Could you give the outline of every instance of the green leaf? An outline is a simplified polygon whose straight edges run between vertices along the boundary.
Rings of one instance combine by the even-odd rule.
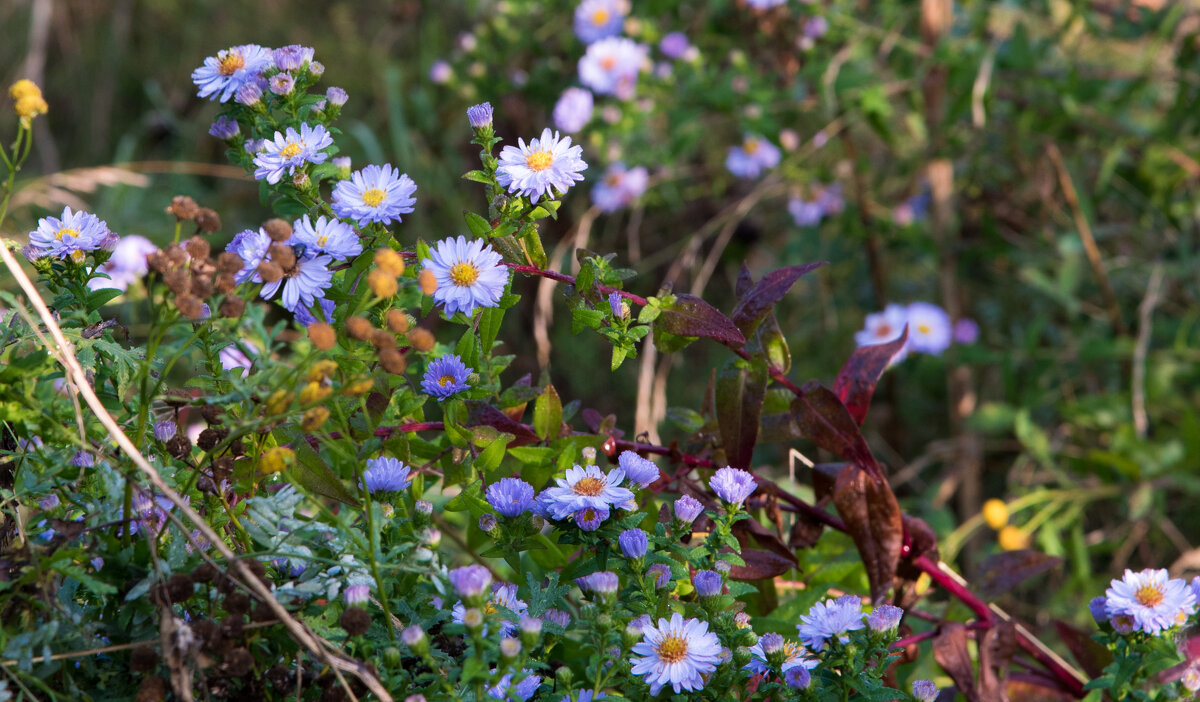
[[[358,506],[360,503],[357,497],[347,489],[341,480],[329,467],[317,452],[304,440],[294,442],[297,462],[287,473],[288,477],[312,492],[346,504]]]
[[[561,400],[553,385],[548,383],[536,402],[534,410],[534,427],[538,437],[545,441],[557,436],[562,424],[562,405]]]
[[[484,184],[491,184],[491,181],[483,171],[479,170],[473,170],[463,174],[462,178],[467,180]]]
[[[447,511],[458,512],[466,511],[476,518],[492,510],[490,505],[483,496],[482,489],[482,481],[476,481],[467,486],[447,503],[445,508]]]
[[[618,369],[628,355],[628,349],[621,346],[613,346],[612,357],[610,366],[610,370],[614,371]]]
[[[481,238],[488,238],[492,233],[492,228],[489,222],[482,217],[472,212],[464,211],[464,218],[469,229],[474,236]]]

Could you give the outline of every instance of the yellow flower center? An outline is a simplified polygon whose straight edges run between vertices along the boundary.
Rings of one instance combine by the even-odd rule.
[[[485,614],[496,614],[498,611],[492,602],[489,602],[485,604],[484,610]]]
[[[73,261],[77,263],[81,263],[84,259],[86,255],[83,250],[77,249],[72,251],[70,255]]]
[[[611,187],[616,187],[621,181],[621,175],[613,173],[605,177],[605,183]]]
[[[608,21],[609,15],[608,11],[604,9],[598,9],[593,14],[591,19],[594,25],[599,26],[603,25]]]
[[[753,155],[759,149],[760,145],[757,139],[746,139],[743,144],[743,150],[748,155]]]
[[[68,236],[73,237],[77,237],[79,233],[78,230],[71,228],[62,228],[56,232],[55,237],[57,241],[63,241]]]
[[[885,323],[878,326],[877,329],[876,336],[880,338],[884,338],[890,336],[892,332],[892,327],[888,324]]]
[[[439,386],[444,387],[451,384],[455,383],[455,378],[450,375],[444,375],[439,378],[438,382]]]
[[[452,283],[457,286],[464,287],[468,287],[474,284],[479,278],[479,270],[474,264],[467,262],[463,262],[453,265],[449,272],[449,276]]]
[[[553,155],[548,151],[538,151],[529,154],[526,159],[526,164],[529,169],[536,172],[542,171],[550,167],[553,162]]]
[[[611,71],[615,67],[616,63],[616,57],[612,56],[607,56],[600,61],[600,64],[603,69],[607,71]]]
[[[245,60],[241,54],[230,50],[224,56],[219,59],[219,74],[226,76],[230,76],[245,66]]]
[[[573,491],[577,494],[587,496],[597,496],[601,494],[605,486],[605,482],[601,479],[589,476],[578,481],[573,487]]]
[[[922,334],[927,334],[931,333],[931,329],[930,325],[923,323],[917,324],[917,330]]]
[[[679,663],[686,658],[688,650],[688,644],[685,638],[674,635],[670,635],[663,639],[656,648],[656,652],[660,660],[669,664]]]
[[[301,153],[302,147],[296,143],[289,143],[280,150],[280,154],[283,158],[288,159],[294,158]]]
[[[1152,584],[1147,584],[1138,589],[1135,596],[1138,602],[1143,605],[1149,607],[1153,607],[1158,605],[1164,600],[1164,593],[1156,586]]]
[[[385,192],[378,188],[372,188],[365,191],[361,197],[362,201],[369,207],[378,207],[385,197]]]

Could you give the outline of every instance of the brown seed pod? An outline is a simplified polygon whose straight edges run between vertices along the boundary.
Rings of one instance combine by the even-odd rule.
[[[219,444],[222,440],[228,436],[228,430],[223,428],[209,427],[201,432],[196,443],[203,451],[209,451]]]
[[[212,233],[218,231],[221,227],[221,220],[219,215],[215,210],[201,207],[197,213],[195,219],[197,226],[197,231],[205,233]]]
[[[269,261],[263,261],[258,265],[257,270],[264,283],[271,283],[280,280],[283,276],[283,269],[276,263]]]
[[[234,459],[230,456],[223,456],[213,461],[212,468],[214,478],[219,481],[228,479],[232,476],[232,472],[234,467]]]
[[[426,352],[432,349],[436,342],[435,338],[431,332],[421,327],[417,327],[408,332],[408,337],[409,341],[413,348],[421,352]]]
[[[262,227],[273,242],[283,242],[290,238],[293,232],[292,225],[286,221],[280,218],[272,218],[264,223]]]
[[[223,666],[226,672],[233,677],[242,677],[253,671],[254,658],[247,648],[240,647],[232,650],[224,657]]]
[[[163,250],[164,254],[170,267],[183,267],[188,261],[188,256],[182,248],[174,244]]]
[[[244,593],[239,591],[234,591],[225,596],[223,603],[225,610],[231,614],[244,614],[248,613],[251,603],[249,596]]]
[[[164,252],[160,250],[147,255],[147,264],[150,270],[157,273],[163,273],[169,268],[170,264]]]
[[[221,620],[221,634],[226,639],[238,639],[242,637],[244,633],[245,624],[243,615],[237,614],[230,614]]]
[[[240,271],[244,265],[244,263],[240,256],[230,251],[221,252],[217,259],[217,267],[221,272],[231,274]]]
[[[208,583],[212,581],[216,574],[216,569],[212,564],[205,562],[194,568],[191,574],[193,581],[201,583]]]
[[[149,645],[136,647],[131,653],[130,660],[130,670],[136,673],[146,673],[151,671],[158,667],[159,657],[156,651]]]
[[[284,270],[289,270],[295,266],[296,262],[296,257],[294,251],[290,246],[280,243],[274,243],[269,246],[268,251],[272,261],[277,264]]]
[[[406,360],[404,354],[393,348],[384,348],[379,353],[380,365],[389,373],[396,375],[402,375],[406,369]]]
[[[336,334],[333,328],[329,324],[322,322],[317,322],[308,326],[307,331],[310,340],[316,348],[323,351],[331,349],[336,343]]]
[[[374,294],[380,298],[389,298],[395,295],[398,290],[398,284],[396,278],[390,274],[380,269],[376,269],[368,272],[367,281],[368,285]]]
[[[185,243],[185,249],[193,260],[202,260],[207,259],[211,251],[211,246],[207,240],[199,236],[191,236]]]
[[[212,296],[214,291],[212,280],[210,276],[201,275],[193,277],[191,282],[190,293],[197,298],[207,298]]]
[[[172,200],[171,204],[166,208],[166,212],[175,216],[181,220],[189,220],[195,217],[200,208],[196,201],[189,196],[183,195],[177,195]]]
[[[160,676],[151,676],[143,679],[134,698],[135,702],[160,702],[165,700],[170,689],[167,681]]]
[[[224,410],[219,405],[207,404],[202,406],[200,412],[203,419],[210,425],[218,425],[222,423]]]
[[[376,251],[374,258],[374,262],[378,269],[383,271],[392,276],[397,277],[403,274],[405,269],[405,264],[403,258],[399,253],[392,249],[387,247],[382,247]]]
[[[219,308],[220,314],[226,318],[236,318],[241,316],[244,312],[246,303],[243,298],[234,296],[227,296],[222,302]]]
[[[166,443],[166,448],[169,455],[178,460],[183,460],[190,456],[191,450],[191,444],[185,432],[179,431]]]
[[[405,312],[399,309],[392,309],[387,314],[386,319],[387,327],[394,332],[400,334],[405,333],[408,329],[410,324],[408,316]]]
[[[430,270],[426,269],[421,271],[418,275],[417,281],[420,288],[424,294],[431,295],[436,291],[438,286],[435,275]]]
[[[177,295],[176,300],[176,305],[182,315],[187,318],[193,320],[200,319],[204,314],[204,306],[200,299],[191,295]]]
[[[346,329],[349,336],[355,339],[364,341],[369,339],[374,328],[369,321],[363,317],[359,316],[352,316],[346,320]]]
[[[186,270],[179,268],[174,268],[166,271],[163,275],[164,282],[169,289],[177,295],[187,293],[190,289],[190,278]]]
[[[369,340],[375,348],[381,349],[396,348],[396,338],[394,334],[384,330],[378,329],[373,329]]]
[[[364,634],[369,629],[371,622],[371,616],[366,610],[360,607],[349,607],[342,614],[339,620],[339,625],[351,636],[356,636]]]
[[[236,289],[237,285],[236,281],[233,275],[228,273],[221,273],[215,278],[213,286],[216,293],[223,294],[227,294],[231,293]]]
[[[194,592],[194,585],[192,579],[187,574],[177,573],[169,577],[166,583],[166,593],[172,603],[178,603],[183,602],[190,598]]]

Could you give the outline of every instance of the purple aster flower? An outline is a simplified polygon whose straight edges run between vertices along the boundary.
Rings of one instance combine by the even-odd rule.
[[[505,146],[498,157],[497,182],[511,193],[528,197],[533,204],[543,197],[554,197],[553,189],[563,194],[577,181],[584,180],[581,172],[588,167],[581,157],[582,147],[578,145],[572,146],[570,136],[562,136],[546,127],[539,138],[531,140],[528,144],[522,139],[518,139],[518,146]]]
[[[235,281],[240,284],[250,280],[254,282],[263,282],[257,271],[258,266],[266,259],[268,249],[272,242],[269,235],[261,228],[257,230],[245,230],[235,235],[232,241],[226,246],[226,250],[237,254],[242,260],[244,264],[242,269],[235,274]]]
[[[468,108],[467,115],[470,126],[475,130],[478,130],[493,126],[493,109],[489,102],[484,102]]]
[[[486,492],[487,501],[497,512],[506,517],[516,517],[528,511],[533,502],[534,494],[534,488],[528,483],[518,478],[512,477],[507,477],[489,485]]]
[[[402,491],[408,488],[411,482],[410,475],[411,471],[409,467],[397,459],[389,457],[381,457],[366,460],[366,468],[363,472],[361,485],[370,493],[394,491]]]
[[[657,480],[660,475],[659,469],[654,463],[632,451],[627,450],[621,453],[618,458],[618,464],[630,482],[644,488]]]
[[[618,319],[625,319],[628,315],[628,311],[623,302],[621,296],[618,292],[614,291],[608,297],[609,306],[613,316]]]
[[[570,87],[564,92],[555,105],[553,112],[553,119],[556,127],[566,133],[575,133],[583,129],[592,118],[594,105],[594,99],[592,93],[588,90],[576,87]]]
[[[730,147],[726,161],[726,168],[734,175],[740,178],[756,178],[765,170],[770,170],[777,166],[781,158],[781,154],[778,148],[768,140],[757,135],[747,134],[740,146]]]
[[[833,637],[845,644],[849,639],[848,632],[864,628],[864,624],[860,598],[853,596],[845,596],[835,600],[815,603],[807,614],[800,617],[802,623],[797,625],[800,638],[814,653],[822,651],[827,641]]]
[[[284,277],[271,283],[266,283],[259,294],[264,299],[270,299],[282,285],[283,290],[280,299],[282,305],[291,312],[299,307],[310,308],[317,298],[323,298],[332,281],[332,273],[327,267],[332,261],[331,257],[322,255],[311,258],[298,258],[294,268],[286,272]]]
[[[373,222],[385,224],[402,221],[401,215],[413,212],[416,200],[413,195],[418,187],[407,174],[402,174],[388,163],[381,166],[369,165],[353,174],[350,179],[341,181],[335,186],[332,195],[332,208],[339,217],[355,220],[361,228]]]
[[[482,514],[478,521],[478,525],[481,531],[490,535],[498,527],[498,522],[495,516],[491,512]]]
[[[429,364],[421,384],[426,393],[442,400],[470,388],[466,381],[473,369],[466,367],[458,355],[446,355],[434,360]]]
[[[488,599],[488,611],[492,612],[499,608],[504,608],[519,616],[526,613],[528,609],[528,604],[517,598],[517,588],[514,584],[502,583],[493,583],[491,594]],[[460,601],[452,609],[452,620],[458,623],[464,623],[465,607]],[[516,632],[516,625],[506,619],[501,621],[501,636],[509,636]],[[483,636],[487,636],[487,630],[485,626]],[[453,580],[453,570],[450,576]]]
[[[194,70],[191,76],[193,82],[198,88],[198,97],[227,102],[242,85],[255,81],[260,73],[271,66],[272,59],[270,50],[254,44],[247,44],[233,47],[219,52],[216,57],[207,57],[202,66]]]
[[[646,553],[648,549],[648,536],[646,532],[639,528],[633,528],[622,532],[618,538],[618,542],[621,549],[625,556],[632,559],[642,558]]]
[[[755,9],[760,10],[768,9],[774,7],[785,4],[788,0],[746,0],[747,4]]]
[[[411,625],[403,630],[401,634],[401,641],[411,649],[419,645],[426,637],[424,630],[418,625]]]
[[[570,613],[552,608],[545,610],[544,619],[564,629],[570,625]]]
[[[284,96],[288,95],[295,89],[295,79],[287,73],[277,73],[269,79],[269,88],[271,92],[277,95]]]
[[[255,82],[247,82],[239,87],[235,94],[235,102],[250,107],[257,105],[261,100],[263,89]],[[247,142],[247,150],[252,151],[249,147],[250,142]]]
[[[577,465],[566,470],[565,478],[556,478],[557,486],[548,488],[542,492],[542,499],[553,519],[563,519],[582,510],[590,508],[607,513],[610,508],[629,509],[634,508],[634,495],[629,489],[620,486],[625,476],[624,471],[619,468],[610,471],[606,474],[595,466],[582,467]]]
[[[815,226],[820,223],[825,214],[824,209],[818,200],[808,201],[798,197],[790,199],[787,207],[796,225],[802,227]]]
[[[348,93],[343,89],[336,86],[330,86],[326,92],[326,98],[331,105],[338,107],[343,106],[348,100]]]
[[[818,661],[807,656],[804,648],[795,642],[787,641],[777,634],[766,634],[750,649],[752,658],[745,668],[756,674],[765,675],[772,672],[782,675],[786,678],[787,674],[795,668],[802,668],[807,672],[818,665]],[[768,656],[778,653],[781,649],[783,653],[782,660],[778,668],[774,668],[768,660]]]
[[[219,352],[218,357],[223,370],[231,370],[242,369],[241,377],[246,377],[253,364],[252,360],[242,349],[238,344],[232,344],[222,348]]]
[[[673,504],[674,517],[685,525],[690,525],[704,510],[703,504],[693,497],[688,495],[684,495],[676,500]]]
[[[932,702],[936,697],[938,693],[938,689],[932,681],[924,679],[920,679],[912,682],[912,695],[920,702]]]
[[[829,25],[827,20],[822,16],[817,15],[810,18],[803,24],[803,34],[806,38],[814,40],[822,38],[827,33]]]
[[[908,324],[908,311],[904,306],[892,303],[888,305],[883,311],[867,315],[864,324],[864,329],[855,333],[855,342],[859,347],[880,344],[895,340],[903,333],[905,325]],[[893,357],[892,364],[898,363],[906,357],[908,352],[908,343],[904,348]]]
[[[636,86],[638,74],[646,61],[648,52],[647,47],[624,37],[609,37],[590,44],[584,56],[579,60],[578,69],[580,81],[597,94],[616,94],[623,99],[631,97]]]
[[[237,121],[226,116],[222,115],[215,120],[210,127],[209,134],[214,137],[225,140],[234,139],[240,132],[240,128]]]
[[[96,273],[107,275],[107,278],[97,275],[88,280],[88,287],[93,290],[109,288],[124,290],[131,284],[145,276],[148,271],[147,255],[157,251],[158,247],[144,237],[132,235],[120,238],[108,260],[96,268]]]
[[[343,592],[343,601],[346,606],[350,606],[365,605],[369,596],[369,586],[365,584],[349,585]]]
[[[1106,598],[1102,596],[1093,597],[1089,604],[1089,608],[1090,612],[1097,624],[1102,625],[1108,623],[1108,615],[1106,602]]]
[[[94,457],[89,453],[81,450],[76,452],[71,461],[71,465],[77,467],[92,467],[94,464]]]
[[[106,224],[94,215],[83,211],[73,212],[69,207],[65,207],[60,218],[48,217],[39,219],[38,228],[29,234],[30,244],[42,250],[47,255],[62,258],[69,258],[77,263],[82,262],[86,251],[92,251],[102,248],[110,233]]]
[[[438,60],[433,63],[429,72],[429,78],[431,82],[441,85],[449,82],[453,74],[452,68],[448,62],[444,60]]]
[[[627,5],[621,0],[583,0],[576,8],[574,16],[574,30],[579,39],[585,43],[590,44],[599,40],[619,35],[623,27]]]
[[[39,500],[39,505],[42,510],[49,511],[57,507],[61,502],[59,497],[56,493],[52,493],[47,495]]]
[[[275,49],[272,53],[273,60],[276,67],[282,71],[295,71],[312,61],[315,53],[314,49],[294,44]]]
[[[1195,576],[1191,582],[1190,586],[1193,593],[1197,601],[1198,605],[1200,605],[1200,576]]]
[[[709,482],[710,488],[722,499],[731,504],[740,505],[751,494],[755,491],[758,485],[751,474],[743,470],[726,466],[717,471]]]
[[[674,59],[679,59],[684,57],[690,47],[689,39],[682,32],[671,32],[664,36],[659,44],[659,48],[662,53],[669,58]]]
[[[650,566],[647,570],[647,577],[653,578],[657,589],[663,589],[668,587],[672,581],[672,577],[670,569],[666,564],[658,563]]]
[[[701,690],[705,684],[703,676],[715,670],[719,661],[721,645],[716,635],[708,630],[708,623],[697,619],[685,619],[676,611],[670,619],[660,618],[656,626],[646,627],[643,631],[643,641],[635,644],[632,650],[634,657],[630,659],[632,673],[642,677],[649,686],[651,695],[657,695],[664,686],[670,685],[675,692]]]
[[[785,683],[791,688],[796,689],[807,689],[811,683],[811,674],[808,668],[802,665],[793,667],[788,669],[784,676]]]
[[[513,698],[523,702],[533,696],[541,682],[541,676],[534,674],[531,670],[525,669],[521,672],[526,676],[514,686],[512,682],[514,673],[505,674],[497,684],[487,690],[488,696],[494,699],[505,700]]]
[[[606,171],[604,178],[594,186],[591,196],[593,202],[602,212],[613,212],[628,206],[639,198],[646,190],[648,183],[648,172],[643,166],[627,169],[624,164],[619,162],[610,165]]]
[[[1197,610],[1197,599],[1189,584],[1181,579],[1171,579],[1165,569],[1148,569],[1136,573],[1127,569],[1122,579],[1114,579],[1106,592],[1106,609],[1115,626],[1115,616],[1124,615],[1132,619],[1134,629],[1155,635],[1184,623]]]
[[[908,348],[914,351],[940,355],[952,343],[952,326],[948,314],[941,308],[934,304],[922,302],[914,302],[907,307],[907,320],[909,327]]]
[[[619,588],[619,578],[614,572],[608,571],[599,571],[576,579],[576,583],[583,592],[591,592],[599,594],[614,594]]]
[[[589,507],[585,507],[574,512],[574,518],[577,526],[584,531],[594,531],[608,518],[610,511],[604,508]]]
[[[488,569],[480,565],[470,565],[450,570],[449,579],[457,594],[463,599],[468,600],[483,595],[492,583],[492,576]]]
[[[321,77],[325,71],[324,65],[318,61],[312,60],[309,65],[308,72],[312,77],[317,78]]]
[[[903,609],[887,604],[881,604],[874,608],[867,618],[868,627],[873,631],[882,633],[895,630],[898,626],[904,612]]]
[[[508,269],[501,264],[502,257],[481,239],[469,241],[463,236],[439,241],[430,251],[430,258],[422,259],[421,266],[434,274],[437,286],[433,294],[434,301],[443,303],[447,316],[460,311],[470,318],[476,307],[497,307],[508,281]]]
[[[712,597],[720,595],[723,587],[723,582],[721,576],[713,570],[699,570],[694,574],[692,579],[694,587],[698,596],[702,598]]]
[[[258,167],[253,174],[256,179],[264,180],[273,185],[279,183],[286,171],[287,175],[294,175],[297,168],[302,167],[307,163],[318,164],[323,163],[329,156],[321,150],[328,148],[334,141],[323,125],[310,126],[306,123],[301,125],[300,133],[291,127],[287,127],[286,134],[276,131],[273,140],[267,141],[265,149],[255,157],[254,162]]]
[[[289,244],[304,244],[307,248],[306,255],[329,255],[333,260],[342,261],[356,256],[363,252],[362,243],[350,225],[342,221],[321,216],[313,223],[308,214],[293,222],[293,234]]]
[[[970,318],[961,318],[955,321],[953,328],[952,336],[955,343],[966,345],[971,345],[978,341],[980,334],[980,328],[978,323],[974,320]]]
[[[316,309],[320,310],[320,317],[314,314],[311,307],[298,306],[292,311],[295,319],[298,324],[305,327],[309,326],[316,322],[321,321],[332,324],[334,320],[333,312],[336,306],[334,302],[326,298],[321,298],[317,300]]]

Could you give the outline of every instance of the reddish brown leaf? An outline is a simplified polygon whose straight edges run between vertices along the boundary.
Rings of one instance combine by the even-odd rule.
[[[933,640],[932,647],[935,660],[954,681],[959,689],[969,702],[982,702],[976,686],[971,658],[967,648],[967,631],[964,624],[957,622],[947,622]]]
[[[1104,669],[1113,661],[1112,653],[1106,647],[1092,639],[1088,633],[1060,620],[1055,620],[1054,624],[1059,636],[1085,673],[1092,679],[1099,677]]]
[[[930,526],[921,519],[905,514],[901,516],[906,539],[905,544],[906,548],[903,553],[906,557],[900,564],[897,571],[897,575],[905,580],[914,581],[920,576],[921,571],[911,565],[909,561],[923,555],[927,555],[932,561],[937,562],[939,558],[937,546],[937,535]]]
[[[503,432],[514,435],[514,439],[509,443],[509,447],[516,447],[537,442],[539,439],[532,429],[525,425],[512,420],[509,416],[486,403],[479,401],[467,401],[468,417],[465,423],[468,426],[489,426]]]
[[[792,402],[791,409],[803,434],[818,445],[845,460],[857,464],[877,481],[884,481],[882,470],[870,451],[857,423],[838,397],[830,390],[815,382],[809,382],[803,388],[803,393]]]
[[[760,418],[768,376],[765,364],[761,360],[749,361],[735,357],[729,360],[718,375],[716,387],[716,403],[718,427],[723,447],[730,465],[745,468],[749,467],[758,435]]]
[[[858,549],[869,579],[872,601],[880,603],[892,586],[902,546],[902,524],[899,506],[886,481],[874,481],[855,465],[848,465],[843,471],[834,490],[833,501]]]
[[[739,301],[732,313],[732,320],[743,334],[749,335],[762,320],[786,294],[800,277],[813,270],[827,264],[827,262],[817,262],[809,264],[785,267],[768,273],[746,295],[739,295]]]
[[[865,419],[877,382],[896,354],[902,350],[907,340],[908,330],[907,325],[899,338],[892,341],[877,345],[859,347],[851,355],[837,376],[833,390],[846,407],[852,417],[861,425]]]
[[[980,698],[985,702],[1010,702],[1004,685],[1010,663],[1017,649],[1016,628],[1011,622],[997,622],[983,634],[979,647],[979,686]]]
[[[1072,695],[1060,689],[1050,686],[1050,680],[1045,684],[1029,679],[1010,679],[1005,683],[1009,699],[1024,702],[1073,702],[1076,698]]]
[[[1017,550],[1000,552],[989,557],[981,564],[976,582],[981,594],[988,599],[992,599],[1010,590],[1025,580],[1057,567],[1064,560],[1058,557],[1054,557],[1032,550]]]
[[[655,324],[668,333],[682,337],[707,337],[736,348],[745,344],[746,340],[735,324],[727,317],[702,299],[691,295],[681,293],[674,296],[674,302],[668,306],[664,306]]]
[[[796,512],[795,521],[789,535],[788,546],[793,549],[810,548],[816,544],[824,530],[825,525],[814,518],[803,512]]]
[[[746,566],[733,566],[730,571],[730,577],[736,580],[755,580],[773,578],[785,573],[794,566],[794,562],[773,552],[759,549],[744,549],[741,554]]]
[[[733,534],[744,547],[750,545],[748,538],[753,538],[755,544],[789,561],[792,568],[799,564],[792,549],[781,540],[777,534],[752,518],[735,523],[732,529]]]
[[[818,463],[813,466],[812,473],[812,482],[815,496],[818,501],[825,500],[831,496],[839,478],[848,464],[843,462],[835,463]]]
[[[740,299],[750,292],[754,285],[754,281],[747,265],[743,260],[735,283],[735,296]]]

